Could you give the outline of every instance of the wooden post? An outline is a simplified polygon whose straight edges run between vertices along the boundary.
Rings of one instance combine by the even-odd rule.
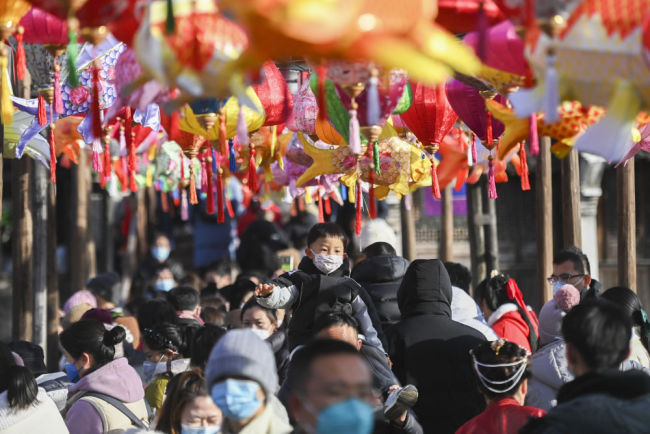
[[[75,220],[71,222],[72,232],[69,260],[70,258],[70,292],[73,293],[84,288],[89,276],[88,271],[90,261],[88,255],[88,217],[91,177],[87,154],[83,149],[79,157],[79,164],[73,168],[73,178],[74,211],[73,215]]]
[[[33,336],[33,289],[32,266],[33,242],[33,230],[30,186],[33,161],[28,157],[12,160],[12,202],[13,224],[12,243],[13,269],[12,278],[13,282],[12,303],[12,334],[14,339],[31,341]]]
[[[146,198],[145,189],[141,189],[135,194],[137,203],[136,208],[135,217],[137,224],[137,258],[138,262],[147,255],[148,250],[147,229],[147,217],[148,217],[146,205]]]
[[[48,195],[49,171],[39,162],[34,162],[34,181],[32,185],[33,209],[33,287],[34,293],[33,342],[41,347],[46,355],[47,353],[47,263],[47,243],[48,239],[47,228]]]
[[[552,179],[551,154],[550,150],[551,142],[549,137],[542,137],[540,140],[540,149],[537,161],[536,186],[535,185],[536,198],[537,252],[537,277],[540,305],[551,299],[553,295],[552,289],[546,280],[552,272],[553,246]]]
[[[563,232],[563,244],[565,248],[571,246],[582,247],[581,211],[579,160],[579,156],[577,151],[573,150],[562,161],[561,167],[562,187],[562,210]]]
[[[442,192],[441,230],[440,232],[439,255],[440,260],[445,262],[453,260],[453,245],[454,225],[453,202],[453,188],[450,183]]]
[[[402,197],[400,205],[401,223],[402,237],[403,257],[411,261],[416,259],[416,245],[415,226],[413,217],[412,202],[412,195]]]
[[[485,213],[484,218],[485,244],[485,260],[487,273],[490,274],[495,270],[499,270],[498,251],[497,217],[496,214],[496,201],[488,197],[487,188],[482,189]]]
[[[482,187],[480,182],[475,184],[466,184],[467,204],[468,210],[467,217],[470,246],[470,254],[472,278],[472,285],[475,289],[481,281],[486,277],[485,249],[485,238],[483,228],[483,222]]]
[[[58,241],[57,232],[56,205],[56,185],[49,182],[48,194],[47,225],[47,334],[48,350],[46,356],[47,365],[49,372],[55,372],[58,368],[59,355],[58,346],[59,308],[60,300],[59,301],[57,258],[57,245]]]
[[[617,171],[617,206],[618,222],[617,226],[618,232],[618,281],[619,285],[628,287],[637,292],[636,259],[636,228],[635,219],[636,215],[635,208],[635,169],[634,159],[630,159],[625,165],[618,166]]]

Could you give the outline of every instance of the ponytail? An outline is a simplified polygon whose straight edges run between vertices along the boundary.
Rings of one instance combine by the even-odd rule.
[[[7,377],[7,396],[10,408],[15,409],[25,409],[36,401],[38,392],[38,386],[33,375],[29,369],[22,366],[15,365],[9,368],[6,373]]]
[[[115,354],[115,346],[124,340],[126,333],[124,329],[120,326],[115,326],[110,330],[106,330],[104,324],[97,320],[91,319],[87,319],[76,322],[67,329],[62,332],[59,338],[62,346],[76,361],[83,353],[87,353],[93,356],[95,363],[92,369],[96,369],[111,362],[114,358]]]

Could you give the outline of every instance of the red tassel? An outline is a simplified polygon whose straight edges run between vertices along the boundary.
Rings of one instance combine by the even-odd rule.
[[[228,155],[229,149],[228,150],[227,130],[226,117],[225,110],[221,110],[221,112],[219,115],[219,147],[221,155],[225,156]]]
[[[231,219],[235,218],[235,214],[232,205],[231,201],[227,196],[226,199],[226,207],[228,214]]]
[[[492,113],[488,111],[487,114],[486,135],[486,147],[488,147],[488,149],[491,149],[493,144],[493,134],[492,117]]]
[[[129,190],[129,173],[127,168],[128,164],[127,162],[127,158],[121,155],[120,160],[120,165],[122,169],[122,172],[120,176],[118,173],[119,182],[120,180],[121,188],[122,192],[125,192]]]
[[[251,192],[256,193],[258,189],[257,171],[255,163],[255,150],[253,146],[250,146],[250,155],[248,171],[248,185]]]
[[[38,98],[38,112],[37,116],[39,125],[43,126],[47,125],[47,124],[46,101],[41,93],[39,93]]]
[[[327,215],[331,215],[332,214],[330,198],[328,195],[325,199],[325,212]]]
[[[20,25],[17,32],[14,36],[16,40],[17,44],[16,49],[16,72],[18,80],[24,80],[26,71],[26,58],[23,41],[24,35],[24,29]]]
[[[431,166],[432,188],[432,193],[434,198],[437,199],[441,199],[441,192],[438,179],[437,168],[433,160],[431,161],[432,167]]]
[[[206,179],[207,187],[206,210],[208,214],[213,215],[216,209],[214,194],[212,178],[213,178],[212,165],[209,161],[205,165]]]
[[[356,211],[355,228],[355,232],[357,236],[361,236],[361,231],[362,209],[363,205],[362,201],[363,195],[362,197],[361,185],[357,181],[355,190],[356,196]]]
[[[522,142],[520,145],[520,153],[521,175],[520,173],[521,179],[521,187],[523,191],[529,191],[531,188],[529,180],[529,168],[528,168],[526,152],[524,143]]]
[[[368,214],[371,219],[375,219],[377,216],[376,206],[374,194],[374,169],[371,167],[369,171],[369,185],[368,208]]]
[[[63,114],[63,105],[61,92],[60,77],[60,68],[56,62],[55,58],[54,73],[54,94],[53,98],[54,108],[55,113],[59,114]]]
[[[219,223],[223,223],[225,220],[224,210],[223,197],[223,181],[222,176],[223,170],[219,167],[217,174],[217,221]]]
[[[102,179],[102,161],[100,155],[102,151],[101,143],[99,138],[97,138],[93,141],[92,150],[93,155],[92,158],[92,169],[100,175],[100,179]]]
[[[533,157],[539,154],[539,139],[538,132],[537,113],[532,113],[529,119],[530,141],[530,152]]]
[[[111,164],[110,143],[104,143],[103,164],[103,174],[105,181],[109,181],[111,178]]]
[[[190,162],[190,170],[189,191],[190,196],[189,198],[189,202],[191,205],[195,205],[199,203],[198,200],[196,189],[196,184],[193,167],[192,162]]]
[[[327,71],[327,67],[323,64],[321,64],[317,67],[318,85],[318,119],[322,121],[323,120],[327,119],[327,106],[325,94],[325,87]]]
[[[498,197],[496,188],[493,157],[490,155],[488,161],[489,170],[488,173],[488,197],[491,199],[495,199]]]
[[[169,211],[169,207],[168,194],[165,192],[161,190],[160,193],[161,207],[163,212],[166,213]]]
[[[319,223],[323,223],[325,222],[324,215],[324,208],[323,199],[319,191],[318,196],[318,221]]]
[[[124,131],[126,144],[127,148],[128,155],[127,166],[130,173],[136,170],[136,157],[134,139],[135,135],[132,130],[132,111],[130,106],[125,108]]]
[[[55,144],[54,123],[50,127],[49,135],[50,155],[50,168],[51,182],[55,184],[57,180],[56,175],[56,149]]]
[[[131,192],[136,192],[138,191],[138,187],[136,178],[136,174],[135,171],[130,171],[129,174],[130,185],[129,188]]]
[[[100,68],[96,63],[92,68],[92,99],[91,104],[92,128],[93,136],[96,138],[100,138],[102,135],[102,126],[100,114],[99,89],[100,83],[100,79],[99,74]]]

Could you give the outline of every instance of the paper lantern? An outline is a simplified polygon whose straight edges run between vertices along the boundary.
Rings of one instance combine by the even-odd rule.
[[[484,36],[476,32],[469,33],[463,38],[463,42],[474,50],[478,54],[481,42],[481,37],[485,38],[484,47],[485,53],[483,61],[485,65],[478,76],[487,81],[501,91],[506,91],[514,87],[523,86],[529,87],[533,83],[532,72],[524,55],[524,43],[518,35],[513,24],[506,20],[488,29]],[[508,80],[503,80],[504,76]]]
[[[444,85],[439,85],[435,87],[429,87],[416,83],[411,85],[413,89],[413,102],[411,108],[399,116],[421,142],[432,158],[438,151],[440,144],[454,124],[458,117],[448,101]],[[435,199],[442,198],[434,163],[432,165],[432,189]]]
[[[480,20],[485,20],[487,25],[493,25],[505,19],[501,11],[493,0],[438,0],[438,13],[435,19],[436,23],[455,34],[465,33],[477,30]]]
[[[447,97],[452,107],[459,117],[472,131],[481,140],[483,144],[488,150],[492,151],[497,144],[499,138],[504,130],[504,125],[493,118],[491,113],[487,111],[485,103],[485,98],[474,88],[466,84],[454,79],[446,84]],[[493,156],[491,154],[489,160],[488,187],[489,197],[493,199],[497,197],[494,172]],[[499,95],[490,94],[485,96],[504,104],[506,99]]]
[[[273,62],[269,61],[264,63],[262,70],[263,79],[262,83],[252,86],[261,102],[266,114],[265,126],[277,125],[286,123],[293,110],[293,99],[286,82],[281,72]]]
[[[169,88],[178,87],[187,103],[196,98],[215,98],[222,100],[234,93],[241,98],[245,98],[245,86],[233,90],[233,77],[225,67],[230,62],[237,59],[248,43],[247,35],[237,24],[229,20],[219,13],[213,0],[170,0],[173,7],[176,32],[170,34],[166,33],[167,9],[168,2],[159,0],[152,2],[134,40],[135,51],[140,64],[149,78],[154,78]]]
[[[318,116],[318,105],[314,94],[311,89],[309,80],[305,80],[297,93],[293,98],[293,110],[287,122],[287,128],[292,131],[301,132],[311,134],[315,134],[315,123]]]

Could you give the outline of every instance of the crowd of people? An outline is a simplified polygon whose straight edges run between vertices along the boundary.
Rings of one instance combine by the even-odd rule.
[[[155,239],[149,256],[138,269],[126,300],[119,274],[100,273],[65,302],[59,340],[61,355],[59,370],[45,369],[43,349],[30,342],[0,343],[0,432],[105,433],[154,431],[170,434],[211,433],[410,433],[469,433],[648,432],[650,428],[650,322],[635,292],[622,286],[605,290],[590,275],[588,258],[576,247],[558,252],[549,281],[555,295],[535,314],[514,279],[496,272],[472,289],[470,271],[462,265],[433,259],[409,261],[397,255],[393,240],[366,240],[352,249],[348,229],[332,223],[299,222],[283,233],[268,218],[247,221],[235,263],[225,259],[202,268],[201,274],[187,271],[174,259],[170,240],[162,234]]]

